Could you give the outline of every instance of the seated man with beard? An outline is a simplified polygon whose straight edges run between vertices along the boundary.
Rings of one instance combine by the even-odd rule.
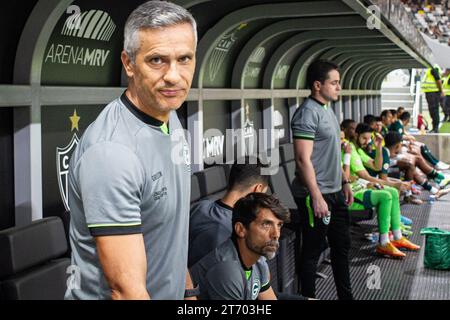
[[[232,220],[233,232],[231,237],[196,263],[190,270],[195,285],[199,285],[200,292],[199,299],[204,300],[276,300],[276,296],[270,285],[270,272],[266,259],[273,259],[278,248],[281,229],[284,223],[289,222],[290,212],[274,196],[261,193],[253,192],[239,200],[234,206]]]

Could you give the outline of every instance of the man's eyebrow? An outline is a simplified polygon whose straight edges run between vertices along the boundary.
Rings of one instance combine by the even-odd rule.
[[[150,59],[154,57],[159,57],[165,59],[169,58],[170,56],[170,54],[155,52],[151,53],[150,53],[144,58],[149,59]],[[195,54],[193,52],[189,51],[190,52],[185,52],[177,55],[177,58],[182,57],[188,56],[189,57],[193,57]]]
[[[168,54],[164,54],[156,52],[152,52],[154,53],[150,53],[144,58],[149,59],[156,57],[165,58],[169,57],[169,55]]]

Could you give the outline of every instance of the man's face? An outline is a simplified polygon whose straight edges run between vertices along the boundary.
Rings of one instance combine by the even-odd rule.
[[[376,132],[381,133],[382,131],[383,123],[381,121],[377,121],[376,124]]]
[[[332,70],[328,73],[328,77],[324,82],[322,85],[319,81],[315,81],[315,87],[319,92],[320,95],[327,101],[337,101],[339,97],[340,89],[341,91],[340,80],[340,75],[338,71],[336,70]]]
[[[391,118],[392,123],[396,121],[397,121],[397,114],[393,115],[392,116],[392,120]]]
[[[371,125],[369,125],[372,130],[375,131],[377,130],[377,123],[378,122],[374,121],[369,124]]]
[[[401,122],[403,122],[403,126],[406,127],[409,125],[410,121],[410,119],[406,120]]]
[[[245,236],[245,242],[248,249],[253,252],[261,256],[265,256],[268,260],[274,257],[279,246],[279,241],[280,233],[283,222],[274,215],[270,209],[262,208],[259,212],[256,219],[251,222]]]
[[[351,122],[345,130],[344,129],[345,137],[349,140],[353,140],[355,138],[356,134],[355,132],[357,124],[355,123],[357,122]]]
[[[364,149],[365,147],[366,149],[368,145],[371,140],[371,133],[369,132],[365,132],[367,133],[359,134],[357,138],[358,145]]]
[[[391,158],[397,156],[397,154],[399,154],[401,150],[401,145],[402,147],[401,143],[398,143],[396,144],[390,148],[389,147],[390,155]]]
[[[136,94],[140,103],[139,107],[145,109],[142,111],[150,110],[150,114],[167,114],[170,110],[174,110],[179,108],[185,100],[191,86],[195,68],[195,56],[196,46],[194,32],[192,26],[188,23],[184,23],[158,29],[140,29],[139,34],[140,46],[136,54],[135,63],[131,62],[123,52],[122,57],[124,66],[131,83],[135,88]]]
[[[385,126],[387,126],[391,125],[393,121],[393,117],[391,113],[390,112],[386,114],[387,115],[382,117],[382,121]]]

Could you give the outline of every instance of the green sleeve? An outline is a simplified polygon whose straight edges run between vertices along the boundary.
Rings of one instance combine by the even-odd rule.
[[[388,172],[390,165],[390,158],[387,149],[383,147],[382,149],[383,161],[381,172],[381,173],[386,174],[388,174]]]
[[[402,124],[401,125],[400,121],[397,121],[390,126],[390,131],[394,131],[397,132],[402,135],[404,134],[404,128]]]
[[[368,163],[372,161],[372,158],[368,156],[364,150],[360,148],[358,148],[358,153],[364,166],[367,166]]]
[[[354,175],[358,172],[364,170],[365,170],[363,163],[363,162],[354,145],[352,143],[352,148],[350,166],[351,174]]]

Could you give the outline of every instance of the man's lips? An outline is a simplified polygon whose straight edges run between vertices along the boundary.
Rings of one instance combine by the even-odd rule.
[[[158,91],[163,95],[167,97],[173,97],[177,96],[181,91],[182,93],[182,89],[163,89]]]
[[[270,251],[274,251],[278,250],[278,247],[280,246],[276,245],[272,245],[268,244],[270,245],[266,245],[266,248],[270,250]]]

